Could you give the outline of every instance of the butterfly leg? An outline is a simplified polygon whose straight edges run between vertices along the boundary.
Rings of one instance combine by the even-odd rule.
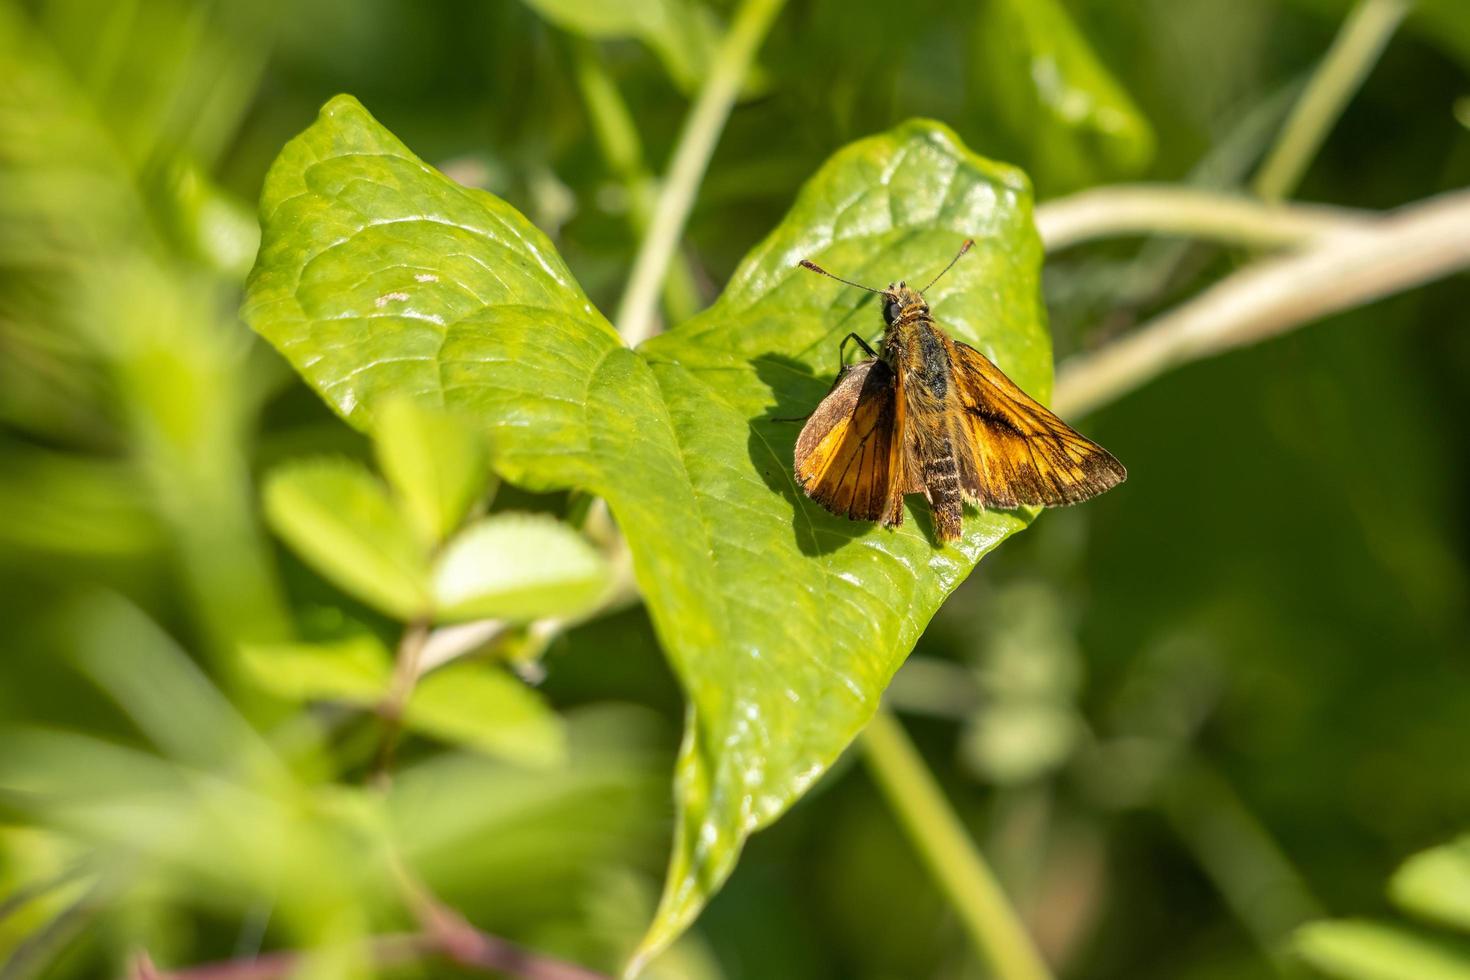
[[[839,366],[836,378],[833,384],[833,390],[841,380],[844,373],[849,367],[845,360],[845,349],[848,341],[855,340],[869,356],[876,359],[879,355],[861,336],[853,332],[844,337],[839,346]],[[803,422],[811,417],[810,413],[805,416],[793,418],[770,418],[769,421],[776,422]]]
[[[839,377],[846,368],[845,348],[849,340],[855,340],[862,349],[872,358],[877,358],[878,354],[862,337],[854,332],[850,332],[839,344]]]

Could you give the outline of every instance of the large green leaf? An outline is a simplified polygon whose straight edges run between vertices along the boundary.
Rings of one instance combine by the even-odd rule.
[[[633,352],[592,307],[547,239],[504,201],[455,184],[419,160],[350,97],[329,102],[318,122],[285,148],[268,177],[262,203],[263,241],[245,313],[344,418],[365,429],[386,399],[402,393],[465,410],[492,430],[498,471],[507,479],[534,488],[579,487],[606,497],[629,543],[639,586],[689,701],[689,723],[675,782],[679,816],[666,895],[644,949],[652,953],[677,936],[731,871],[746,835],[775,819],[829,766],[872,716],[881,692],[940,603],[986,552],[1027,523],[1027,514],[969,512],[959,544],[936,548],[926,508],[911,505],[908,522],[894,531],[831,516],[797,491],[790,473],[797,426],[779,419],[808,413],[832,382],[839,338],[852,329],[876,336],[882,324],[873,297],[795,268],[807,255],[848,276],[880,282],[933,275],[967,235],[978,241],[971,255],[929,294],[937,316],[957,335],[989,353],[1020,385],[1045,398],[1052,364],[1038,291],[1039,250],[1023,174],[974,156],[941,124],[915,121],[843,149],[804,187],[787,219],[740,266],[720,300],[705,313]]]
[[[986,134],[1027,162],[1043,194],[1060,194],[1101,180],[1135,176],[1149,164],[1155,147],[1152,128],[1128,94],[1098,58],[1060,0],[983,0],[970,62],[979,105],[984,106],[994,131]]]

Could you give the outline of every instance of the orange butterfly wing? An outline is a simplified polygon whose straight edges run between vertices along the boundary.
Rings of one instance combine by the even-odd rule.
[[[875,358],[848,368],[809,418],[796,443],[794,468],[796,479],[806,493],[835,514],[892,525],[902,523],[902,464],[899,434],[903,425],[897,379],[887,364]]]
[[[1106,491],[1127,479],[1125,467],[1105,449],[1090,441],[1020,389],[990,359],[966,344],[954,341],[956,388],[965,413],[965,432],[971,450],[959,469],[964,492],[985,507],[1011,508],[1023,505],[1056,505],[1076,503]]]

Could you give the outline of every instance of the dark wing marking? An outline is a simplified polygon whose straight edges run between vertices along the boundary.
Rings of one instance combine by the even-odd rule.
[[[1079,502],[1108,490],[1126,479],[1126,468],[1106,450],[1087,439],[1015,385],[994,363],[970,346],[956,341],[956,385],[965,413],[972,459],[961,470],[965,493],[986,507],[1010,508],[1022,505],[1059,505]]]

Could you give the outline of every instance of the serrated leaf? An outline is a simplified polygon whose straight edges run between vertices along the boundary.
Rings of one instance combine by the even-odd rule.
[[[486,492],[489,478],[489,463],[486,442],[470,421],[439,407],[419,403],[407,397],[389,400],[379,418],[373,436],[378,463],[423,542],[435,546],[459,525],[473,503]]]
[[[241,662],[248,676],[261,688],[289,701],[333,700],[363,705],[376,704],[387,692],[392,669],[390,654],[375,636],[361,634],[329,642],[307,643],[250,644],[240,648]]]
[[[916,121],[842,149],[803,189],[787,219],[740,266],[718,303],[697,318],[631,352],[586,298],[546,238],[510,207],[489,195],[457,186],[417,159],[349,97],[330,102],[318,122],[286,147],[266,180],[263,249],[251,282],[245,315],[347,420],[366,429],[386,398],[405,393],[472,413],[491,427],[499,473],[531,488],[579,487],[605,497],[628,541],[638,581],[662,643],[690,701],[689,725],[675,783],[680,814],[666,895],[643,952],[656,951],[681,932],[730,872],[747,835],[774,820],[829,766],[871,717],[883,689],[938,606],[986,552],[1027,523],[1027,513],[969,512],[958,546],[935,547],[925,506],[912,506],[902,528],[885,529],[832,516],[797,491],[790,472],[797,426],[779,419],[808,413],[832,383],[839,339],[851,329],[878,336],[882,320],[872,297],[794,267],[808,256],[849,277],[879,281],[932,276],[968,236],[977,246],[929,295],[936,315],[956,336],[981,348],[1027,390],[1046,398],[1052,365],[1037,283],[1041,252],[1031,221],[1029,188],[1020,172],[974,156],[941,124]]]
[[[1295,932],[1294,946],[1298,954],[1316,969],[1329,976],[1352,980],[1470,980],[1470,943],[1418,932],[1390,924],[1357,920],[1339,920],[1311,923]]]
[[[1057,195],[1102,180],[1135,176],[1153,159],[1154,138],[1151,126],[1118,81],[1100,61],[1059,0],[984,0],[976,26],[972,66],[978,99],[999,129],[995,136],[1025,161],[1042,192]]]
[[[1470,932],[1470,837],[1464,837],[1454,842],[1422,852],[1412,857],[1399,868],[1390,881],[1390,894],[1395,903],[1408,912]]]
[[[306,562],[349,594],[399,619],[408,620],[425,614],[429,607],[427,559],[412,531],[389,498],[385,487],[363,467],[351,461],[327,459],[285,465],[272,472],[264,488],[264,509],[270,525]]]
[[[541,696],[501,669],[477,663],[458,663],[431,673],[418,681],[403,717],[405,726],[418,732],[477,749],[484,753],[524,765],[542,767],[559,764],[565,756],[565,735],[559,716],[547,706]]]
[[[490,618],[526,620],[547,616],[570,616],[590,610],[608,587],[608,568],[599,554],[578,532],[545,515],[503,513],[481,520],[464,529],[446,546],[433,572],[433,593],[438,619],[451,620]]]

